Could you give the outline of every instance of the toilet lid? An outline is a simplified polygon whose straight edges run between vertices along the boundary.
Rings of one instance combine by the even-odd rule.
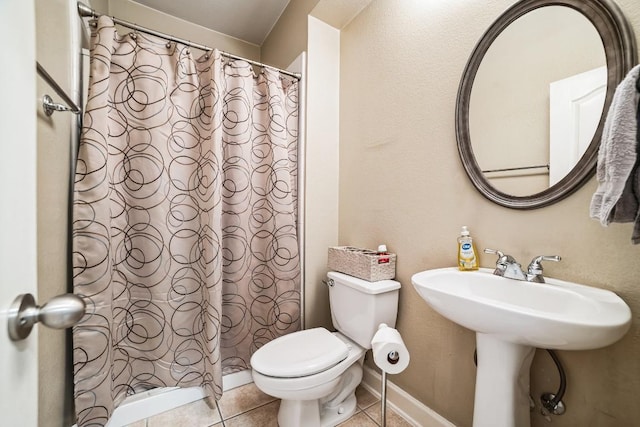
[[[251,366],[258,372],[267,376],[289,378],[301,377],[316,374],[336,365],[347,357],[349,349],[345,343],[330,332],[322,327],[292,333],[278,338],[266,344],[256,351],[251,358]]]

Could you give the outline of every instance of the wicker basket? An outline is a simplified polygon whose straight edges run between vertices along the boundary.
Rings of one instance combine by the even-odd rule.
[[[328,269],[340,272],[372,282],[395,278],[395,273],[396,255],[388,253],[379,253],[375,251],[347,246],[341,246],[328,248]]]

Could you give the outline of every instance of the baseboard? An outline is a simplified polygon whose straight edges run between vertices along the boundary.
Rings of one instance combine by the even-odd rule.
[[[253,382],[252,374],[250,368],[245,370],[241,371],[230,374],[223,375],[222,379],[223,381],[223,391],[225,391],[233,389]]]
[[[404,418],[416,426],[423,427],[455,427],[455,425],[410,395],[392,382],[387,378],[387,405]],[[381,392],[381,375],[373,369],[367,366],[364,366],[363,380],[361,385],[377,397],[380,398]]]

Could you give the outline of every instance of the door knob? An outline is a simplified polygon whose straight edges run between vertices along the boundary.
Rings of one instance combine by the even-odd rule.
[[[84,315],[86,306],[83,300],[79,297],[73,294],[64,294],[56,296],[42,306],[38,307],[32,294],[20,294],[13,302],[9,310],[8,317],[8,330],[10,338],[14,341],[18,341],[27,338],[31,331],[34,324],[39,322],[48,327],[56,329],[63,329],[68,328],[76,324]]]

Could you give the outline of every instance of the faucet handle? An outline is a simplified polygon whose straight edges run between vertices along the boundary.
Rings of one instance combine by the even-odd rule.
[[[496,267],[494,271],[494,274],[501,276],[503,275],[509,264],[517,262],[509,255],[505,255],[502,251],[486,248],[485,247],[484,252],[490,254],[494,254],[498,256],[498,258],[496,261]]]
[[[501,251],[487,248],[483,250],[486,253],[496,254],[498,258],[496,262],[496,267],[493,273],[495,275],[507,278],[519,280],[526,280],[526,276],[522,269],[521,265],[511,255],[505,254]]]
[[[498,260],[495,262],[498,264],[515,263],[516,261],[511,255],[505,254],[502,252],[503,251],[486,248],[485,247],[484,252],[490,254],[495,254],[498,256]]]
[[[499,250],[489,249],[491,248],[484,248],[484,253],[490,254],[494,254],[498,256],[498,258],[496,261],[496,270],[494,274],[499,270],[497,269],[504,270],[505,268],[505,256],[503,252]]]
[[[489,248],[485,248],[484,251],[484,253],[492,254],[496,254],[499,258],[502,258],[504,255],[503,251],[491,249]]]
[[[534,257],[528,267],[528,273],[535,275],[541,275],[543,272],[543,268],[541,262],[544,261],[552,261],[557,262],[561,261],[561,257],[559,255],[555,255],[551,256],[542,255]]]

